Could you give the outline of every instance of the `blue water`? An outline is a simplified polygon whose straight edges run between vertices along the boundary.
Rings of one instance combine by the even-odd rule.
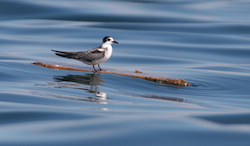
[[[219,0],[189,0],[169,1],[165,0],[111,1],[55,0],[44,0],[40,1],[26,0],[0,0],[0,112],[0,145],[178,145],[209,146],[213,145],[242,146],[249,145],[250,129],[250,92],[249,88],[250,74],[250,1],[240,0],[227,1]],[[75,60],[66,59],[56,56],[50,49],[69,51],[83,51],[99,46],[103,37],[109,35],[121,44],[113,46],[114,50],[112,58],[100,66],[106,70],[127,72],[138,70],[148,74],[172,78],[182,78],[191,83],[193,86],[185,86],[164,85],[140,79],[109,74],[94,74],[86,72],[50,69],[32,65],[35,61],[68,66],[91,69],[92,67]]]

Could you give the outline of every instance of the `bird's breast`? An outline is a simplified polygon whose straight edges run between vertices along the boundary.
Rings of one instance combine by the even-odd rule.
[[[109,59],[110,58],[112,54],[112,49],[113,51],[112,46],[111,46],[108,48],[107,49],[105,53],[105,57]]]

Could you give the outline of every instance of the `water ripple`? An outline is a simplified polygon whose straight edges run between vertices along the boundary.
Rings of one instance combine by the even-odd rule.
[[[0,1],[0,49],[0,81],[1,86],[0,107],[1,145],[13,144],[20,145],[73,145],[104,145],[165,145],[169,142],[173,145],[234,145],[249,145],[249,114],[250,95],[248,83],[250,79],[250,63],[249,58],[250,50],[249,1],[244,0],[232,1],[201,1],[138,0],[134,1],[116,0],[100,1],[62,0],[44,0],[40,1],[24,0]],[[35,66],[31,63],[37,61],[82,68],[92,68],[75,60],[69,60],[55,56],[50,50],[54,49],[66,51],[84,51],[100,45],[104,36],[112,35],[121,44],[114,46],[114,55],[102,66],[108,70],[117,70],[124,72],[139,70],[146,74],[157,76],[182,78],[193,84],[192,86],[163,85],[141,79],[108,74],[89,74],[84,72],[65,70],[56,70]]]

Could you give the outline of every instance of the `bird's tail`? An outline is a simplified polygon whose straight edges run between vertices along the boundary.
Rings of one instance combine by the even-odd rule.
[[[59,56],[69,58],[73,58],[73,59],[77,56],[78,52],[62,52],[64,51],[51,50],[52,51],[57,52],[55,54]]]

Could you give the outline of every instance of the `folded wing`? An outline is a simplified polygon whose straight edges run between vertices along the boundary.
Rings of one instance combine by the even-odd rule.
[[[50,50],[56,52],[55,54],[59,56],[69,58],[73,58],[73,59],[81,52],[67,52],[54,50]]]
[[[105,53],[104,49],[100,48],[96,48],[83,52],[78,52],[77,56],[74,58],[81,61],[92,62],[93,62],[100,59],[104,57]]]

